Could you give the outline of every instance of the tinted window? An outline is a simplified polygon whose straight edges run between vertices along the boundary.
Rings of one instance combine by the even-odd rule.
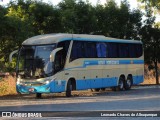
[[[98,43],[96,44],[97,52],[97,56],[100,58],[106,58],[107,56],[107,44],[106,44],[102,42],[103,43]]]
[[[78,41],[74,41],[73,44],[71,54],[71,61],[80,58],[136,58],[142,56],[143,51],[142,48],[142,44],[127,43],[123,43],[107,42],[106,43],[102,42],[94,42]]]
[[[59,60],[60,64],[60,68],[62,69],[64,67],[67,55],[70,43],[70,41],[65,41],[58,43],[57,47],[60,47],[58,48],[62,47],[63,49],[59,52],[57,54],[57,60]],[[59,56],[60,56],[62,57],[58,59]]]
[[[140,44],[136,44],[136,57],[138,57],[142,56],[143,52],[142,45]]]
[[[125,58],[129,57],[128,44],[119,44],[119,57],[121,58]]]
[[[72,48],[71,54],[70,61],[72,61],[79,58],[84,58],[85,56],[84,51],[84,47],[83,42],[79,41],[74,41],[72,47]]]
[[[136,48],[135,44],[131,44],[127,45],[129,46],[129,57],[131,58],[135,58],[136,56],[136,49],[134,48]]]
[[[69,48],[70,42],[71,41],[65,41],[58,43],[57,47],[63,47],[63,52],[65,55],[66,56]]]
[[[142,48],[142,44],[129,44],[129,57],[132,58],[136,58],[142,56],[143,51]]]
[[[96,44],[95,42],[84,42],[85,56],[85,58],[96,58],[97,57]]]
[[[116,43],[108,43],[108,57],[111,58],[115,58],[119,57],[118,52],[118,44]]]

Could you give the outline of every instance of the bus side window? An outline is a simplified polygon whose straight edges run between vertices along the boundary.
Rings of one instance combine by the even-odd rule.
[[[107,43],[108,45],[108,57],[111,58],[118,58],[119,57],[118,52],[118,44],[116,43]]]
[[[76,59],[80,58],[84,58],[84,49],[83,42],[79,41],[74,41],[72,47],[70,59],[70,63],[71,62]]]
[[[132,58],[136,58],[136,53],[135,46],[136,48],[135,44],[129,44],[129,57]]]
[[[143,52],[142,54],[142,45],[140,44],[130,44],[129,47],[129,54],[130,56],[128,57],[133,58],[137,58],[141,56],[142,56]]]
[[[143,53],[142,54],[143,49],[142,51],[142,45],[140,44],[136,44],[136,57],[141,57]]]
[[[100,58],[106,58],[107,56],[107,44],[103,43],[98,43],[96,44],[97,52],[97,56]]]
[[[85,58],[97,58],[96,46],[95,42],[84,42],[85,56]]]
[[[129,57],[128,49],[128,45],[126,44],[120,43],[119,46],[119,57],[121,58],[125,58]]]
[[[61,56],[62,54],[62,59],[61,64],[62,62],[62,67],[64,67],[67,55],[70,43],[70,39],[69,41],[65,41],[58,43],[57,47],[60,47],[58,48],[62,47],[63,48],[62,51]]]
[[[60,51],[58,51],[55,56],[55,60],[54,63],[55,61],[54,65],[55,73],[63,69],[64,65],[63,60],[63,54],[62,56],[63,52],[62,50]]]

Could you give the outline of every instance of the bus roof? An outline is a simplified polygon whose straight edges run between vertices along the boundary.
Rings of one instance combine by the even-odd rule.
[[[68,34],[62,33],[59,33],[55,34],[47,34],[35,36],[28,39],[23,42],[22,45],[38,45],[51,44],[56,43],[61,41],[70,40],[75,40],[79,41],[77,40],[81,41],[79,40],[88,41],[97,41],[112,42],[128,43],[139,43],[143,44],[142,43],[141,41],[133,40],[127,40],[114,38],[108,37],[106,37],[102,35],[95,35],[79,34]]]

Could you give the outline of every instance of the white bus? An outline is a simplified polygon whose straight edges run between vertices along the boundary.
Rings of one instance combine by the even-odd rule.
[[[116,39],[98,35],[69,34],[51,34],[39,35],[28,39],[23,42],[21,47],[18,53],[18,58],[16,70],[17,76],[17,82],[16,84],[17,92],[22,93],[35,93],[40,98],[42,93],[53,93],[66,92],[66,96],[71,97],[71,91],[75,90],[96,89],[94,90],[104,89],[109,87],[116,88],[120,90],[129,90],[132,85],[138,84],[143,82],[144,78],[144,59],[142,45],[142,41]],[[14,52],[9,56],[11,57],[16,52]]]

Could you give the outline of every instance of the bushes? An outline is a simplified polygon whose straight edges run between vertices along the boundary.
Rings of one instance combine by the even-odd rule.
[[[15,78],[11,77],[13,76],[7,76],[9,77],[1,78],[0,79],[0,96],[6,95],[10,95],[17,94],[16,89],[16,82]]]

